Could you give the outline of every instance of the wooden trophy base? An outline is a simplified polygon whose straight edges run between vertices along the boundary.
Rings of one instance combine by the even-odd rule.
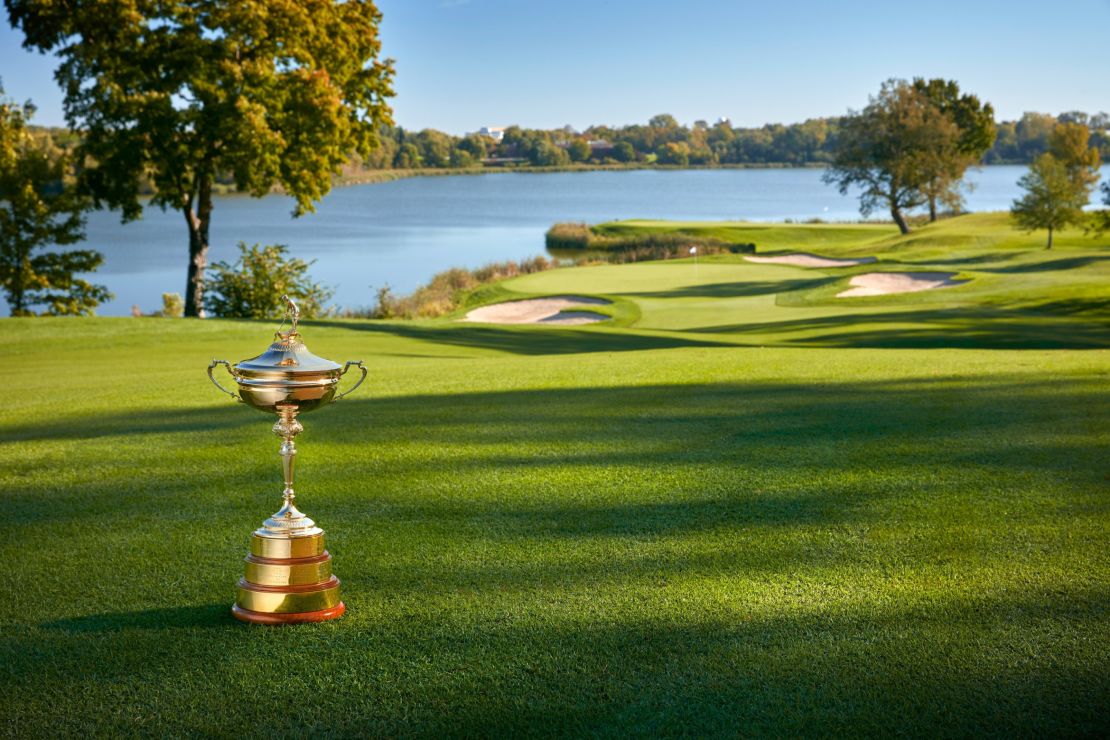
[[[345,611],[345,604],[341,602],[332,608],[311,612],[290,613],[286,614],[253,612],[233,604],[231,611],[234,617],[244,622],[265,625],[277,625],[306,623],[327,621],[335,619],[343,615]]]

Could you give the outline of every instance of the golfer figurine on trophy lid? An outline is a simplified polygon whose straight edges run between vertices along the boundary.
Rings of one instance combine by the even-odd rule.
[[[208,369],[209,378],[223,393],[256,409],[278,416],[271,430],[282,439],[280,447],[284,476],[283,505],[252,534],[244,574],[238,585],[238,595],[231,612],[242,621],[261,624],[283,624],[324,621],[340,617],[346,610],[339,593],[340,581],[332,574],[330,554],[324,549],[324,531],[296,507],[294,490],[295,436],[304,429],[296,416],[342,399],[360,385],[368,375],[362,361],[349,361],[343,366],[309,353],[298,332],[299,309],[288,296],[283,296],[292,328],[287,332],[278,331],[271,346],[259,356],[232,365],[225,360],[213,360]],[[238,386],[237,393],[223,388],[212,374],[217,365],[224,365]],[[336,394],[339,379],[354,365],[363,373],[347,392]]]

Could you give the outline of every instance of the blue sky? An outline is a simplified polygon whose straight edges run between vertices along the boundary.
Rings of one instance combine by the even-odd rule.
[[[949,77],[994,105],[999,119],[1014,119],[1024,111],[1110,110],[1110,55],[1106,50],[1106,32],[1110,27],[1110,0],[1068,0],[1064,2],[759,2],[619,0],[378,0],[384,15],[382,34],[385,53],[397,59],[395,118],[407,128],[433,127],[459,134],[486,125],[518,124],[544,128],[642,122],[655,113],[669,112],[683,122],[728,116],[735,125],[757,126],[767,122],[793,122],[862,107],[886,77]],[[52,79],[53,59],[21,50],[21,37],[4,23],[0,32],[0,75],[9,96],[39,105],[38,124],[62,124],[61,97]]]

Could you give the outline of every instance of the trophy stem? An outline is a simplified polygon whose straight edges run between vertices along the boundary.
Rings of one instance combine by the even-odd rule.
[[[296,453],[295,436],[303,431],[303,427],[296,417],[299,408],[291,406],[278,406],[279,417],[271,430],[282,439],[280,454],[282,458],[284,486],[283,491],[283,504],[277,512],[264,522],[259,534],[263,536],[301,536],[314,535],[320,531],[312,520],[299,511],[295,504],[294,477]]]
[[[297,412],[294,407],[283,407],[281,411],[281,417],[275,424],[273,430],[276,434],[282,437],[280,452],[282,459],[284,479],[283,501],[285,505],[292,504],[295,498],[294,481],[296,454],[295,437],[299,432],[303,431],[303,427],[295,418]]]

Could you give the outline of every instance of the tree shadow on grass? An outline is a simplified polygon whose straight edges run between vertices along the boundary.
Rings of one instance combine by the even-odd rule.
[[[204,434],[217,435],[234,429],[260,427],[268,420],[276,417],[263,414],[242,404],[229,402],[214,406],[138,411],[115,414],[96,413],[78,419],[53,417],[45,417],[43,422],[6,427],[1,445],[43,439],[93,439],[103,437],[152,435],[157,434]]]
[[[13,598],[67,598],[66,618],[50,617],[49,606],[6,615],[0,653],[8,723],[28,734],[225,735],[228,727],[264,727],[272,735],[751,735],[1107,734],[1104,630],[1110,597],[1098,579],[1070,579],[1065,548],[1090,553],[1091,520],[1105,513],[1103,450],[1091,441],[1107,399],[1098,379],[1015,375],[880,382],[671,384],[492,391],[354,399],[312,419],[320,441],[304,447],[309,485],[329,492],[310,511],[323,509],[350,613],[337,622],[276,631],[235,624],[215,591],[233,585],[242,551],[227,559],[227,579],[186,606],[102,613],[123,592],[131,605],[157,591],[145,578],[212,570],[214,529],[232,527],[219,503],[224,494],[187,468],[150,470],[130,493],[120,491],[147,452],[113,446],[112,435],[168,434],[183,446],[233,444],[211,426],[258,424],[263,417],[240,408],[150,409],[102,416],[103,426],[75,430],[65,419],[32,418],[11,429],[28,441],[74,432],[73,457],[112,449],[115,461],[88,476],[33,489],[9,477],[4,501],[22,561],[11,579]],[[235,490],[253,479],[277,480],[276,461],[235,458]],[[62,541],[65,552],[46,559],[44,549]]]
[[[627,331],[611,331],[604,329],[558,329],[542,326],[504,327],[472,326],[458,323],[433,325],[397,321],[383,322],[339,322],[317,321],[316,324],[351,330],[373,332],[440,344],[501,351],[519,355],[550,355],[671,349],[687,347],[710,347],[731,346],[726,343],[673,335],[646,334]]]
[[[1005,274],[1019,274],[1068,270],[1110,261],[1110,256],[1098,255],[1085,255],[1056,259],[1047,261],[1026,263],[990,268],[983,268],[981,272]]]
[[[672,349],[688,347],[733,348],[740,346],[815,346],[841,348],[903,349],[1098,349],[1110,347],[1110,321],[1107,317],[1108,300],[1083,298],[1058,301],[1014,309],[959,307],[842,314],[758,322],[738,322],[685,329],[680,333],[645,333],[599,329],[568,330],[545,327],[477,327],[461,325],[434,325],[398,322],[333,323],[336,327],[391,335],[440,344],[500,351],[521,355],[544,355]],[[744,296],[744,284],[727,283],[640,294],[662,298]],[[795,290],[810,288],[836,280],[830,279],[796,281]],[[781,283],[772,291],[769,284],[754,288],[750,295],[781,292]]]
[[[823,278],[799,279],[772,281],[742,281],[683,286],[670,290],[624,293],[620,294],[628,297],[661,298],[726,298],[749,297],[813,289],[839,281],[840,277],[821,277]]]
[[[1075,300],[1048,304],[1037,309],[1012,311],[964,308],[948,308],[878,313],[844,314],[765,322],[738,323],[687,329],[686,333],[734,335],[766,334],[771,336],[759,343],[777,346],[814,346],[846,348],[934,349],[945,348],[974,349],[1100,349],[1110,347],[1110,323],[1100,315],[1104,309],[1102,301]],[[1091,314],[1090,320],[1075,317]]]
[[[21,668],[8,685],[8,720],[30,732],[49,726],[63,732],[91,723],[106,735],[156,728],[163,734],[219,734],[229,726],[266,728],[268,733],[350,736],[559,734],[582,735],[959,735],[1104,735],[1109,727],[1104,709],[1110,686],[1096,642],[1108,606],[1107,593],[1062,583],[1051,593],[1005,590],[945,598],[907,596],[875,606],[849,602],[769,605],[746,600],[740,592],[729,607],[694,604],[685,611],[635,612],[603,620],[584,610],[529,601],[508,612],[499,605],[461,618],[457,610],[469,602],[437,601],[406,613],[367,606],[337,622],[279,631],[246,628],[165,634],[143,629],[97,634],[50,629],[32,650],[5,653]],[[83,713],[70,712],[67,706],[83,695],[91,696]],[[669,586],[657,584],[657,597],[665,605]]]
[[[951,257],[923,260],[909,260],[901,259],[896,255],[889,255],[883,259],[884,263],[896,265],[915,266],[923,265],[934,266],[940,264],[947,266],[971,266],[985,264],[1005,262],[1013,259],[1015,253],[1010,251],[1003,252],[993,252],[958,258]]]
[[[961,459],[989,462],[1002,470],[1056,471],[1074,475],[1074,461],[1092,454],[1077,441],[1050,432],[1063,409],[1105,408],[1105,396],[1084,382],[1014,376],[969,382],[944,379],[893,382],[660,384],[651,386],[585,387],[437,394],[351,399],[325,414],[311,416],[312,445],[303,449],[314,480],[330,476],[331,484],[388,476],[401,480],[447,483],[469,476],[491,476],[491,487],[514,490],[516,500],[530,500],[526,491],[515,492],[516,477],[579,470],[599,487],[639,469],[650,482],[660,470],[692,473],[683,485],[694,492],[710,470],[729,491],[715,502],[633,503],[608,509],[561,509],[554,505],[501,509],[499,528],[531,535],[544,528],[590,537],[605,529],[690,530],[721,522],[784,525],[859,515],[855,506],[869,500],[847,491],[832,495],[827,480],[810,491],[783,491],[752,495],[751,471],[766,470],[816,481],[844,466],[958,464]],[[225,493],[277,486],[278,467],[267,456],[235,454],[236,466],[214,465],[203,474],[183,472],[172,460],[149,465],[132,446],[125,455],[112,438],[173,435],[172,447],[233,453],[235,446],[268,444],[265,415],[230,406],[178,410],[148,409],[100,415],[89,425],[46,416],[6,428],[4,446],[46,441],[82,440],[111,447],[115,471],[42,491],[43,462],[12,463],[4,502],[19,523],[112,520],[124,506],[130,514],[158,518],[206,516],[203,502],[213,497],[226,509]],[[333,503],[359,519],[365,496]],[[450,516],[450,505],[440,499],[433,507],[439,516]],[[999,438],[1023,440],[1020,450],[998,443]]]
[[[1048,301],[1038,304],[1037,309],[1038,313],[1056,316],[1071,316],[1089,314],[1100,315],[1105,323],[1110,324],[1110,297],[1105,298],[1076,298],[1053,301]]]

